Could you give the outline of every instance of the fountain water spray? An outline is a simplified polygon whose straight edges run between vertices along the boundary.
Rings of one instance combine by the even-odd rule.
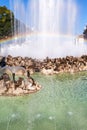
[[[25,0],[19,0],[12,1],[10,0],[11,10],[15,13],[15,17],[19,19],[24,23],[28,29],[32,30],[31,33],[26,29],[25,34],[20,36],[16,36],[15,39],[10,42],[12,44],[6,46],[2,45],[1,53],[2,55],[6,55],[10,54],[14,56],[18,56],[18,55],[22,56],[26,56],[34,58],[40,58],[40,59],[48,57],[52,58],[59,57],[64,57],[68,55],[79,56],[83,54],[86,54],[87,50],[87,48],[86,44],[81,43],[79,44],[76,43],[75,28],[76,24],[77,12],[77,6],[75,1],[73,0],[48,0],[28,0],[26,4],[24,1]],[[17,29],[16,24],[14,28],[20,31],[17,32],[21,33],[24,32],[24,26],[21,26],[23,25],[19,23],[19,27]]]

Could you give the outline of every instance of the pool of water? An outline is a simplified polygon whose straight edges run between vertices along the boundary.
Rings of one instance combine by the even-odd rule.
[[[39,73],[37,75],[37,73],[33,75],[33,78],[37,81],[43,86],[41,90],[35,94],[31,94],[27,96],[13,97],[0,97],[0,130],[87,130],[87,72],[80,72],[82,73],[72,74],[62,74],[50,76],[46,76]]]

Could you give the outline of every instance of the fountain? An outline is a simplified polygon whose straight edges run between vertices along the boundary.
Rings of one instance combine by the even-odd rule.
[[[10,77],[12,78],[11,81],[17,87],[13,92],[20,88],[21,90],[22,85],[18,86],[17,82],[21,83],[26,83],[26,76],[21,75],[21,77],[18,77],[20,70],[24,73],[26,69],[17,66],[24,66],[26,68],[33,66],[33,70],[35,67],[39,67],[40,70],[42,64],[47,70],[51,66],[59,72],[59,67],[63,69],[63,73],[65,68],[71,69],[75,69],[76,73],[66,73],[54,75],[46,75],[46,76],[41,73],[34,73],[32,76],[43,87],[40,92],[30,95],[26,96],[8,97],[0,96],[0,129],[3,130],[78,130],[87,130],[87,78],[86,80],[87,75],[87,71],[77,72],[79,69],[85,70],[82,68],[87,67],[87,56],[83,56],[79,58],[73,57],[74,56],[79,56],[83,54],[86,54],[87,50],[87,45],[83,43],[79,43],[75,38],[75,31],[77,8],[76,4],[74,0],[26,0],[28,3],[24,3],[25,0],[10,0],[11,9],[15,11],[15,16],[25,23],[32,31],[30,33],[26,30],[25,34],[20,34],[15,36],[15,38],[4,41],[1,47],[1,54],[5,56],[9,54],[13,56],[23,56],[23,57],[14,57],[8,56],[6,60],[8,65],[13,67],[5,67],[0,69],[0,74],[2,74],[0,78],[0,87],[2,90],[2,94],[4,90],[11,95],[11,91],[4,88],[8,86],[3,86],[3,84],[7,85]],[[27,92],[33,91],[35,85],[30,75],[29,70],[27,73],[27,77],[29,80],[29,84],[27,84]],[[51,59],[47,58],[43,61],[34,60],[32,58],[38,58],[42,59],[43,58],[48,57],[56,59]],[[19,25],[19,33],[24,31],[21,25]],[[1,67],[5,65],[5,61],[1,60]],[[58,59],[54,57],[62,57],[68,55],[65,59],[61,58]],[[22,58],[25,56],[33,57],[31,58],[26,58]],[[40,86],[36,89],[40,90]],[[33,89],[31,85],[32,80]],[[49,66],[45,63],[48,62]],[[70,55],[74,55],[73,56],[69,57]],[[15,64],[17,67],[14,67]],[[23,88],[23,91],[26,92]],[[15,30],[17,29],[15,26]]]
[[[28,0],[26,4],[23,0],[20,0],[15,2],[10,0],[11,10],[15,13],[15,17],[16,17],[26,25],[26,27],[30,29],[32,31],[28,31],[27,28],[24,35],[23,33],[24,31],[23,30],[24,28],[20,23],[18,28],[14,27],[18,31],[20,35],[16,35],[14,39],[10,39],[12,40],[7,42],[7,40],[3,45],[2,43],[1,53],[2,55],[6,55],[10,54],[14,56],[18,56],[19,55],[25,57],[23,56],[28,56],[33,58],[42,59],[47,57],[47,56],[51,58],[60,57],[71,56],[69,55],[77,56],[81,56],[82,54],[86,54],[87,50],[87,48],[86,44],[77,42],[75,34],[76,21],[77,15],[77,6],[75,0],[53,0]],[[14,50],[15,47],[15,52]]]

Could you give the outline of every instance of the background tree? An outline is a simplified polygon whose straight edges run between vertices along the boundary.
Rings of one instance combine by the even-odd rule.
[[[87,24],[86,26],[83,33],[85,39],[86,37],[87,39]]]
[[[16,18],[15,17],[12,11],[6,8],[8,7],[4,6],[2,6],[4,7],[0,6],[0,39],[6,38],[10,36],[16,35],[22,33],[31,32],[31,30],[28,26],[27,28],[26,25],[22,22]]]
[[[12,33],[14,29],[14,16],[13,12],[12,12],[4,6],[2,8],[0,5],[0,38],[5,38],[7,36],[12,36]]]

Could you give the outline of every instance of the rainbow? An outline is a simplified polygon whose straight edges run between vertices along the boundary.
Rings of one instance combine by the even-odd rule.
[[[15,36],[10,37],[3,39],[0,40],[0,44],[2,45],[3,44],[11,44],[11,41],[17,40],[21,40],[19,39],[24,38],[25,40],[25,37],[32,37],[36,36],[43,37],[41,36],[50,37],[61,38],[65,38],[69,39],[74,38],[75,40],[76,36],[71,35],[67,34],[67,35],[64,34],[52,33],[38,32],[29,32],[31,33],[27,32],[29,33],[19,34]],[[16,42],[15,43],[16,45]]]
[[[3,39],[0,40],[0,44],[6,44],[11,41],[18,39],[24,38],[25,36],[25,34],[18,34],[18,35],[10,37]],[[29,35],[31,35],[30,33]]]

